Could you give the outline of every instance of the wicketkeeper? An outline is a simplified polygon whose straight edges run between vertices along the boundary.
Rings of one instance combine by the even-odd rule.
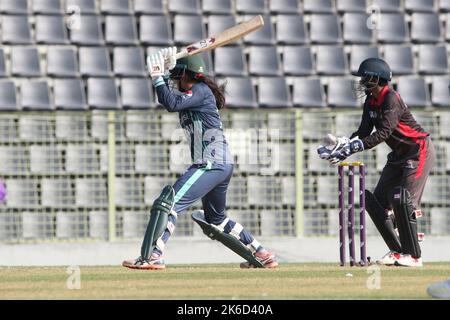
[[[320,157],[335,165],[355,153],[370,149],[384,142],[392,149],[374,192],[365,191],[366,201],[366,209],[389,249],[388,253],[376,263],[387,265],[412,266],[422,266],[421,249],[418,240],[416,215],[420,212],[420,203],[427,178],[432,168],[435,158],[435,150],[429,134],[416,121],[398,93],[388,86],[392,76],[391,70],[386,62],[378,58],[369,58],[362,62],[357,72],[352,74],[360,78],[356,90],[358,94],[366,95],[360,127],[349,138],[345,137],[335,138],[329,134],[328,140],[335,140],[328,146],[319,146],[318,151]]]
[[[199,200],[202,200],[203,210],[193,212],[192,217],[208,236],[219,241],[248,261],[241,264],[242,269],[255,267],[274,268],[278,266],[275,256],[264,248],[242,225],[228,218],[225,212],[226,194],[233,171],[233,160],[223,133],[219,110],[225,106],[224,86],[219,86],[206,75],[206,65],[200,56],[196,55],[176,60],[176,47],[162,49],[161,51],[147,58],[148,69],[160,103],[168,112],[178,112],[181,126],[185,132],[190,146],[192,163],[184,174],[180,176],[173,186],[169,185],[164,188],[161,194],[152,205],[150,218],[141,248],[141,255],[138,259],[124,261],[123,266],[134,269],[165,269],[163,254],[165,245],[174,231],[177,217]],[[176,82],[179,91],[170,90],[169,79]]]

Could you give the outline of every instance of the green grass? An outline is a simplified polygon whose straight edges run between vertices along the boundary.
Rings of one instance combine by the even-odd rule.
[[[276,270],[256,269],[242,270],[235,264],[181,265],[172,265],[163,271],[150,271],[130,270],[119,266],[107,267],[81,267],[81,290],[69,290],[66,285],[69,275],[66,267],[0,267],[0,299],[213,299],[385,299],[428,299],[426,288],[430,283],[450,278],[450,263],[428,263],[422,268],[379,267],[380,289],[369,289],[367,283],[374,275],[371,268],[351,267],[342,268],[334,264],[283,264]]]

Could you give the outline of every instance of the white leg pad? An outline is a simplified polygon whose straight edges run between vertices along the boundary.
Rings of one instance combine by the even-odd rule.
[[[240,233],[242,232],[243,228],[244,227],[240,224],[236,222],[234,226],[230,232],[230,234],[239,240],[240,240]]]

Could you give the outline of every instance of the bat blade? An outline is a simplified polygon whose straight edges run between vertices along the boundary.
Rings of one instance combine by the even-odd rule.
[[[195,43],[189,45],[176,54],[176,58],[179,59],[188,56],[193,55],[222,46],[223,46],[239,39],[250,33],[259,29],[264,25],[264,21],[261,15],[258,15],[247,21],[245,21],[221,32],[218,34],[201,40]]]

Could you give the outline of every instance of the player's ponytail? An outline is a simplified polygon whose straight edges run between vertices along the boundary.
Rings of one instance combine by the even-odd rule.
[[[226,83],[219,85],[210,78],[206,76],[204,76],[197,80],[199,80],[203,82],[209,87],[212,92],[214,96],[216,101],[216,105],[219,110],[225,107],[225,101],[226,103],[225,94]]]

